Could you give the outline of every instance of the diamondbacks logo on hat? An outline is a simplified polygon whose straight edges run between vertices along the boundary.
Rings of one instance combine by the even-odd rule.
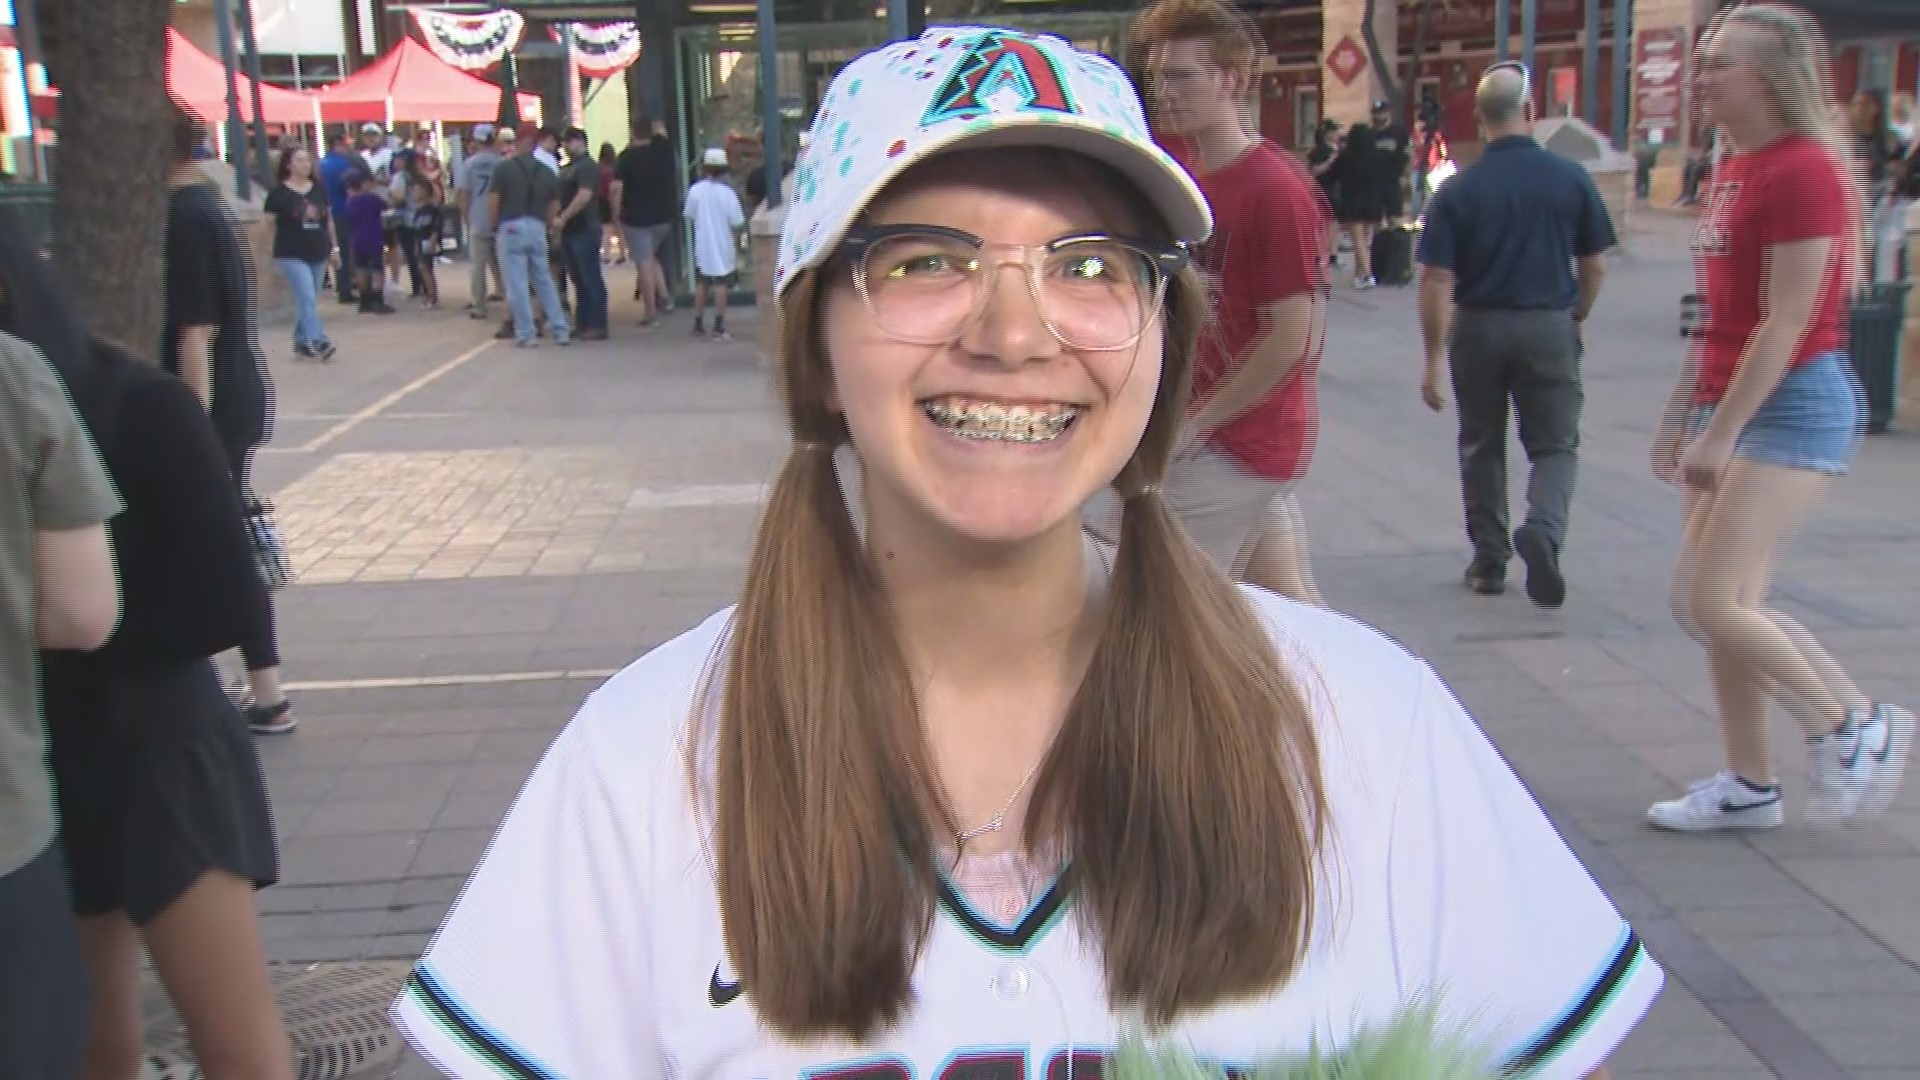
[[[1006,111],[1048,111],[1072,114],[1079,113],[1054,62],[1054,57],[1023,35],[1003,30],[990,30],[978,36],[938,90],[921,121],[922,127]]]

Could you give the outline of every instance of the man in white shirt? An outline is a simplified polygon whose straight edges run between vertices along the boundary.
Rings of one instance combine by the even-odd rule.
[[[704,177],[690,188],[685,201],[684,215],[692,227],[696,279],[694,317],[691,333],[696,337],[705,336],[704,313],[710,294],[716,311],[712,340],[729,340],[725,322],[729,290],[737,279],[737,235],[746,223],[740,199],[726,179],[729,169],[727,154],[722,147],[707,148],[703,160]]]

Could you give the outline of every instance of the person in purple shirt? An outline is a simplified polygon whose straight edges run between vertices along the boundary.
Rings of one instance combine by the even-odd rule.
[[[360,298],[359,312],[391,315],[396,310],[386,303],[384,295],[384,255],[385,247],[384,216],[389,207],[388,201],[365,173],[355,171],[345,177],[349,194],[345,215],[349,231],[349,247]]]

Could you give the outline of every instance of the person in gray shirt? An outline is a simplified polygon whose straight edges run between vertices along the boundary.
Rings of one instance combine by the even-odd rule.
[[[510,150],[514,137],[512,130],[502,129],[496,134],[491,125],[479,125],[474,132],[474,152],[463,161],[456,178],[456,197],[466,225],[469,242],[471,303],[467,307],[472,318],[488,319],[488,268],[492,268],[494,283],[504,288],[495,250],[495,222],[489,197],[495,173],[503,158],[494,148],[495,141]]]
[[[521,348],[537,347],[536,325],[529,292],[536,293],[555,343],[564,346],[570,343],[568,316],[560,302],[549,260],[549,227],[558,211],[558,178],[533,156],[537,132],[523,131],[515,152],[494,170],[490,214],[496,225],[496,248],[513,321],[496,337],[512,336]]]

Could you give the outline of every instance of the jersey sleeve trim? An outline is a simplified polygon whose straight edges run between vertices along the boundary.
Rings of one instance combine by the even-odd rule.
[[[1510,1080],[1547,1075],[1579,1075],[1599,1065],[1651,1005],[1663,982],[1663,975],[1632,928],[1623,924],[1618,945],[1586,991],[1548,1027],[1506,1056],[1500,1075]],[[1571,1074],[1549,1068],[1563,1061],[1574,1047],[1586,1045],[1594,1060]]]
[[[461,1051],[470,1059],[489,1070],[489,1075],[517,1080],[563,1080],[562,1075],[543,1066],[473,1015],[445,986],[424,961],[413,968],[394,1011],[395,1022],[420,1046],[437,1044]],[[432,1027],[432,1032],[422,1030],[423,1024],[410,1022],[417,1019]]]

